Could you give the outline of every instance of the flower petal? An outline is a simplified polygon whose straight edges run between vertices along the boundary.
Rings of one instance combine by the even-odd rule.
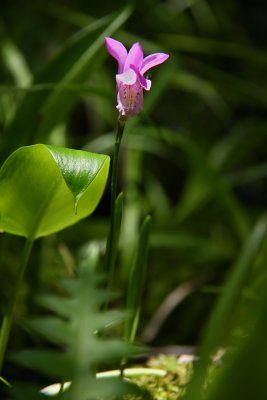
[[[121,74],[117,74],[116,76],[116,80],[122,83],[127,85],[131,85],[135,84],[137,79],[137,75],[135,71],[132,69],[128,69],[128,70]]]
[[[143,88],[148,91],[151,87],[151,81],[147,79],[142,75],[141,74],[137,68],[132,64],[131,63],[130,67],[136,74],[139,81],[142,87]]]
[[[143,90],[138,81],[135,85],[127,85],[121,84],[118,91],[117,96],[117,102],[118,100],[117,108],[120,114],[124,116],[131,116],[139,114],[143,107]]]
[[[118,70],[119,73],[123,72],[125,61],[127,57],[127,51],[123,44],[120,42],[114,39],[107,37],[105,39],[106,46],[108,51],[110,55],[116,59],[119,67]]]
[[[142,75],[144,74],[150,69],[162,63],[168,59],[169,57],[169,55],[164,53],[154,53],[144,58],[141,66],[140,71]]]
[[[139,70],[142,63],[144,57],[143,52],[141,45],[137,42],[136,44],[135,42],[129,51],[129,52],[124,65],[124,71],[128,70],[131,64],[135,66]]]

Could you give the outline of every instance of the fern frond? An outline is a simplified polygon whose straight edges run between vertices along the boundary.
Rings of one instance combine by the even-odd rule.
[[[70,400],[84,400],[119,396],[127,393],[140,392],[136,386],[119,378],[101,379],[101,384],[96,377],[96,372],[99,365],[131,356],[138,352],[137,348],[119,339],[106,337],[105,333],[109,326],[121,323],[125,317],[123,313],[116,311],[101,311],[101,306],[111,299],[114,295],[98,287],[104,280],[96,271],[99,256],[97,246],[92,246],[86,261],[82,262],[78,271],[78,276],[74,279],[64,279],[60,286],[66,295],[62,296],[49,294],[40,296],[40,303],[53,312],[53,316],[33,318],[27,322],[29,327],[52,343],[58,345],[58,348],[25,350],[13,355],[12,359],[23,366],[34,369],[51,378],[62,381],[71,380],[72,384],[68,392],[63,395]]]

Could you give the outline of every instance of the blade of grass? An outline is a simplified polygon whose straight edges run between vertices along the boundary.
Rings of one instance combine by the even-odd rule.
[[[0,336],[0,376],[2,373],[2,369],[4,361],[9,338],[14,316],[16,304],[20,288],[25,272],[29,259],[34,241],[33,237],[26,240],[18,268],[16,279],[9,303],[9,308],[6,314],[3,319],[1,327]]]
[[[2,60],[8,70],[12,76],[16,84],[24,87],[28,87],[32,80],[32,75],[30,70],[23,55],[14,43],[9,38],[4,38],[1,42],[0,51]]]
[[[208,366],[210,362],[210,358],[212,354],[220,344],[224,334],[227,321],[236,305],[242,288],[247,278],[249,272],[264,240],[267,233],[267,216],[263,215],[254,228],[250,236],[246,242],[236,263],[230,273],[221,296],[220,297],[208,323],[199,352],[199,360],[196,365],[194,374],[185,396],[185,400],[194,400],[201,397]]]
[[[163,34],[158,37],[170,51],[185,51],[191,53],[205,54],[214,56],[215,55],[219,56],[232,58],[236,59],[244,59],[250,63],[257,63],[261,65],[267,63],[267,52],[262,50],[240,44],[240,43],[229,42],[225,41],[202,37],[198,37],[187,35],[167,34]]]
[[[125,323],[125,338],[128,342],[132,343],[134,340],[136,335],[139,319],[141,307],[141,303],[143,292],[146,275],[147,267],[147,263],[148,247],[151,217],[147,216],[144,220],[141,227],[139,240],[137,254],[129,279],[128,288],[127,305],[127,309],[131,316]]]
[[[62,79],[60,83],[62,84],[71,83],[82,83],[88,76],[100,51],[104,45],[104,38],[107,36],[111,36],[128,18],[131,11],[128,6],[127,6],[98,36],[95,40],[85,51],[82,55],[72,66]],[[37,135],[42,142],[46,135],[55,125],[63,120],[67,112],[69,111],[76,99],[72,96],[68,96],[68,94],[63,90],[59,84],[47,99],[42,108],[41,113],[43,117],[43,122]],[[57,113],[53,112],[58,109]]]
[[[46,91],[30,92],[26,94],[19,107],[15,117],[3,136],[1,146],[1,155],[3,161],[14,149],[23,145],[38,141],[45,141],[46,137],[54,127],[64,119],[78,97],[78,92],[77,94],[66,92],[65,85],[82,84],[89,77],[92,65],[97,59],[104,45],[104,37],[111,35],[126,21],[131,12],[131,8],[127,6],[121,12],[117,13],[114,19],[114,15],[102,18],[101,20],[87,26],[69,39],[55,58],[48,63],[45,68],[35,80],[35,84],[58,83],[55,87]]]
[[[112,288],[114,281],[115,269],[116,261],[118,250],[119,239],[120,235],[122,218],[123,206],[123,193],[120,193],[116,199],[115,203],[114,218],[114,231],[112,237],[112,242],[110,242],[107,251],[111,252],[110,253],[110,254],[106,256],[109,257],[109,266],[108,273],[109,274],[108,285]]]

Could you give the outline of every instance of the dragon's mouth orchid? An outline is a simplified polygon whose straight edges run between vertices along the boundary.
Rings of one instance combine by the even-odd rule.
[[[149,91],[151,87],[151,81],[144,76],[148,70],[164,62],[170,55],[163,53],[158,53],[152,54],[144,58],[142,47],[139,43],[134,43],[128,53],[126,49],[122,43],[116,40],[107,37],[105,40],[107,49],[110,55],[116,59],[118,63],[118,74],[116,75],[117,91],[117,102],[118,100],[117,108],[120,115],[125,117],[135,115],[139,113],[143,106],[143,90]]]

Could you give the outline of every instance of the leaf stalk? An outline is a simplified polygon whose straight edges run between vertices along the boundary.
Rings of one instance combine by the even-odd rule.
[[[4,317],[2,322],[0,334],[0,375],[1,375],[7,346],[14,317],[15,309],[22,280],[24,276],[31,252],[34,241],[33,237],[26,238],[26,241],[22,253],[16,277],[16,279],[12,293],[7,313]]]

